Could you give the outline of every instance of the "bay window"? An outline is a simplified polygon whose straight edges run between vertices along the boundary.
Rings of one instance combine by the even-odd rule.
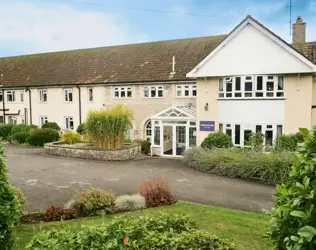
[[[220,99],[241,98],[246,98],[244,99],[253,98],[259,99],[262,98],[277,98],[284,97],[284,77],[276,75],[249,75],[247,76],[239,76],[227,77],[219,78],[218,89],[218,96]]]

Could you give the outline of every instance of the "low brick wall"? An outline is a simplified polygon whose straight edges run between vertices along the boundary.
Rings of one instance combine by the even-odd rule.
[[[141,153],[141,146],[138,144],[129,145],[121,149],[113,150],[108,150],[94,149],[86,148],[82,147],[82,143],[78,145],[76,144],[72,145],[68,145],[60,142],[55,142],[51,143],[44,144],[44,149],[46,154],[66,157],[77,158],[90,159],[106,161],[121,161],[134,159],[137,155]]]

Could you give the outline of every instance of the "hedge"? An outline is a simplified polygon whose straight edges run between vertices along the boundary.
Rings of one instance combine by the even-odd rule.
[[[26,131],[20,131],[11,135],[11,140],[17,143],[22,144],[27,143],[30,136],[30,132]]]
[[[7,138],[8,140],[11,135],[11,132],[12,128],[16,125],[12,124],[2,124],[4,125],[0,125],[0,136],[1,138],[6,140]]]
[[[48,128],[53,129],[59,131],[60,131],[60,129],[59,125],[55,122],[49,122],[45,123],[43,126],[42,124],[42,128]]]
[[[245,179],[257,179],[268,184],[277,184],[282,183],[288,179],[290,170],[294,160],[291,152],[270,153],[260,152],[248,149],[234,148],[220,148],[211,150],[207,150],[200,148],[194,148],[186,151],[184,155],[183,162],[186,165],[201,171],[225,176],[234,177]]]
[[[42,146],[46,143],[50,142],[57,141],[59,137],[59,135],[58,131],[50,128],[43,128],[41,129],[35,129],[30,132],[30,136],[28,140],[29,144],[35,146]]]
[[[11,133],[13,135],[16,133],[23,131],[29,131],[30,129],[29,125],[25,124],[16,124],[18,125],[14,125],[12,128]]]

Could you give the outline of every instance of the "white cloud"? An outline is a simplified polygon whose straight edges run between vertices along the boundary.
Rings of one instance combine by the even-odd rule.
[[[147,35],[135,34],[126,20],[108,13],[74,8],[60,3],[56,4],[49,4],[19,3],[15,3],[11,2],[1,2],[1,7],[0,14],[1,18],[0,27],[0,34],[2,46],[7,42],[20,44],[22,48],[16,50],[25,53],[32,53],[52,51],[113,45],[138,42],[148,40]]]

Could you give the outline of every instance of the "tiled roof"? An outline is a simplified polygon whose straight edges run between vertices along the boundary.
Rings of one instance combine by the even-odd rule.
[[[30,55],[0,58],[0,74],[3,74],[3,83],[7,86],[21,86],[46,85],[98,83],[129,82],[176,80],[187,80],[186,73],[190,71],[218,45],[226,36],[212,36],[206,37],[184,39],[145,43],[87,49]],[[175,56],[175,74],[169,74],[172,70],[172,57]]]
[[[188,80],[185,75],[207,56],[210,52],[216,48],[226,35],[214,36],[194,38],[135,44],[68,51],[0,58],[0,75],[3,74],[3,84],[6,86],[25,86],[48,85],[83,84],[96,83],[124,83],[156,81],[181,80]],[[294,47],[316,64],[316,42],[311,43],[295,44]],[[175,74],[169,74],[172,70],[172,57],[175,56]]]

